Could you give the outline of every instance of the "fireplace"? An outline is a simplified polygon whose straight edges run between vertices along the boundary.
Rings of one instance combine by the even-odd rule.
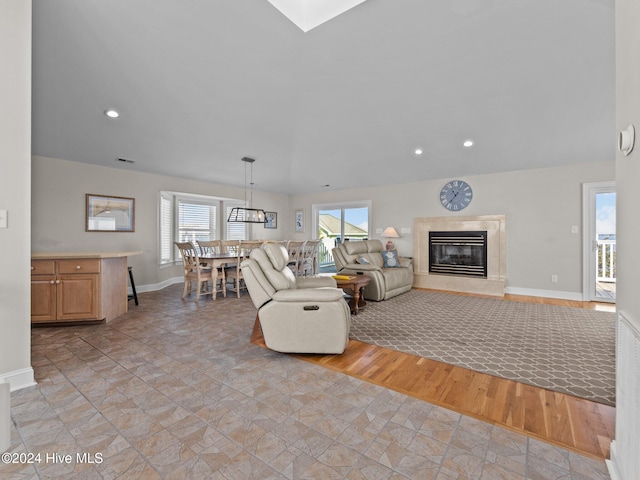
[[[456,275],[487,278],[487,231],[429,231],[429,273],[436,274]]]
[[[444,217],[418,217],[414,219],[414,287],[420,288],[472,293],[497,296],[504,296],[506,285],[506,215],[463,216],[452,215]],[[430,237],[434,233],[443,233],[447,236],[454,236],[458,242],[448,242],[445,238],[442,245],[438,246],[442,259],[437,262],[436,272],[430,264],[432,257]],[[470,243],[469,231],[476,237],[484,235],[482,242],[486,245],[478,254],[476,245],[457,245],[447,245],[447,243]],[[470,265],[474,266],[474,275],[460,274],[462,262],[471,264],[463,267],[468,270]],[[481,270],[476,266],[483,262],[485,266]],[[462,247],[457,250],[449,247]],[[452,273],[449,269],[454,269]]]

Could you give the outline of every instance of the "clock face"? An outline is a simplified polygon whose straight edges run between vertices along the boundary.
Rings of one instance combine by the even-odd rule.
[[[454,211],[458,211],[463,209],[470,204],[473,197],[473,193],[469,184],[461,180],[452,180],[443,186],[440,193],[440,201],[443,206],[449,210]]]

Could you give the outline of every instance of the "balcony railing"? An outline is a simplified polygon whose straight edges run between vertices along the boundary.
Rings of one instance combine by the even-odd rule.
[[[325,267],[334,263],[331,251],[325,244],[325,243],[321,241],[318,247],[318,262],[320,267]]]
[[[596,274],[598,282],[616,282],[616,240],[597,240],[597,270]]]

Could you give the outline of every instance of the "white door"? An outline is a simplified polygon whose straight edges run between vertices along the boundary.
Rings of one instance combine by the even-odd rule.
[[[583,184],[584,234],[584,255],[583,298],[588,301],[615,302],[616,294],[616,193],[615,182],[607,182],[587,183]]]

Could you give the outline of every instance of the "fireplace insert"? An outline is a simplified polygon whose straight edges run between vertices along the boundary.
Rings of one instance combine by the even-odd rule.
[[[429,273],[466,276],[487,278],[487,231],[431,231],[429,235]]]

